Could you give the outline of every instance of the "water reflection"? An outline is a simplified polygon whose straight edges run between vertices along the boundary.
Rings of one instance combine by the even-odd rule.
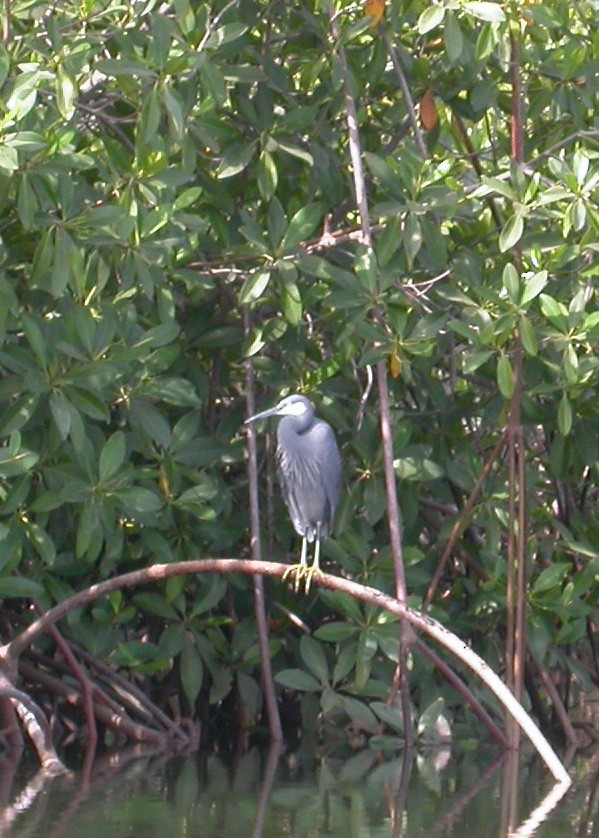
[[[80,838],[135,836],[139,838],[194,836],[226,838],[274,838],[278,836],[333,836],[337,838],[406,838],[441,835],[451,838],[554,836],[595,834],[593,827],[599,816],[599,787],[596,769],[573,786],[560,803],[565,790],[553,787],[545,770],[534,761],[520,763],[496,752],[477,751],[459,756],[437,749],[416,753],[413,757],[386,759],[381,753],[367,748],[356,753],[335,753],[306,742],[294,755],[252,749],[232,763],[207,753],[173,757],[135,747],[99,758],[88,772],[76,771],[69,777],[47,778],[40,773],[24,778],[6,759],[0,763],[0,835],[5,836],[32,836]],[[574,772],[588,768],[589,761],[580,757]]]

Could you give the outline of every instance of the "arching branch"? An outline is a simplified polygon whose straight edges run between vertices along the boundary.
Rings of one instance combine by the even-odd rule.
[[[484,660],[459,638],[434,619],[410,608],[378,590],[330,574],[320,573],[313,581],[326,589],[339,591],[359,600],[370,603],[408,622],[416,629],[422,631],[449,651],[482,680],[527,735],[557,781],[569,785],[571,781],[565,769],[551,746],[533,721],[511,692]],[[288,568],[288,564],[234,559],[208,559],[155,565],[106,580],[78,593],[55,606],[34,622],[17,637],[0,648],[0,660],[9,672],[15,670],[17,658],[33,641],[57,622],[72,612],[115,590],[143,585],[177,576],[210,573],[242,573],[281,577]]]

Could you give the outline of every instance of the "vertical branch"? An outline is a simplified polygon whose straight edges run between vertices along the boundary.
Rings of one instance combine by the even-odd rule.
[[[379,392],[379,410],[384,463],[388,526],[395,577],[396,597],[402,604],[406,604],[407,598],[400,527],[399,507],[393,462],[393,447],[387,371],[384,361],[377,363],[377,384]],[[331,30],[337,45],[339,59],[344,73],[344,98],[348,130],[349,143],[357,205],[359,213],[363,244],[371,251],[373,246],[372,232],[369,214],[366,184],[362,159],[362,152],[356,105],[349,86],[350,71],[345,51],[340,39],[339,27],[335,18],[331,13]],[[399,663],[387,703],[394,703],[397,691],[400,692],[403,716],[406,748],[413,748],[413,734],[409,690],[407,679],[407,659],[413,631],[406,621],[402,621],[402,626]],[[374,316],[377,322],[383,321],[381,311],[375,311]]]
[[[2,42],[6,47],[10,41],[11,37],[11,0],[4,0],[4,17],[2,25]]]
[[[516,697],[520,700],[523,691],[526,648],[526,502],[525,455],[521,415],[522,379],[522,367],[523,355],[521,338],[518,330],[514,336],[513,361],[514,390],[510,401],[508,419],[509,509],[507,601],[507,647],[506,651],[507,679]],[[510,32],[511,121],[511,154],[513,162],[519,167],[523,162],[523,99],[522,94],[519,32],[515,23]],[[510,742],[515,749],[520,740],[520,730],[514,726],[510,726]],[[513,257],[516,269],[521,273],[522,267],[521,248],[517,247]]]
[[[255,612],[261,661],[262,680],[266,704],[270,734],[272,742],[281,742],[283,738],[270,657],[269,639],[263,579],[256,573],[253,577]],[[248,448],[249,503],[251,534],[251,548],[252,560],[261,561],[260,519],[259,506],[256,432],[251,424],[247,430]],[[247,415],[250,416],[256,413],[254,371],[251,359],[245,361],[246,373],[246,397]],[[251,330],[251,315],[246,305],[243,310],[244,333],[247,338]]]

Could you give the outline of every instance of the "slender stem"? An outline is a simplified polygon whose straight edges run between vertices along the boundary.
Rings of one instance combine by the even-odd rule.
[[[393,461],[393,447],[389,393],[386,367],[384,361],[379,361],[376,369],[379,403],[380,424],[383,449],[388,525],[395,577],[396,595],[401,604],[406,604],[407,595],[400,527],[400,517]],[[371,252],[373,247],[372,227],[370,223],[366,182],[364,171],[356,105],[348,83],[350,72],[346,54],[341,41],[337,20],[331,13],[331,30],[337,44],[338,55],[344,74],[344,97],[348,129],[349,145],[357,204],[364,244]],[[388,700],[393,702],[395,693],[400,690],[406,748],[412,748],[414,744],[409,688],[407,677],[409,648],[413,633],[408,624],[402,621],[402,627],[398,667]],[[374,318],[382,321],[382,313],[375,312]]]
[[[255,574],[253,578],[255,612],[261,661],[261,672],[271,738],[273,742],[282,742],[283,736],[271,664],[268,628],[263,578]],[[257,447],[255,430],[251,424],[248,428],[248,462],[249,498],[252,559],[259,561],[262,557],[260,530],[260,520],[258,482]],[[256,413],[254,372],[251,358],[245,361],[246,375],[246,395],[247,415],[252,416]],[[243,312],[244,330],[247,338],[251,330],[251,315],[248,308],[244,307]]]
[[[76,658],[69,644],[56,627],[52,626],[50,630],[51,635],[80,684],[82,689],[84,714],[87,726],[88,746],[89,750],[95,753],[98,741],[98,735],[94,707],[94,685]],[[34,599],[33,604],[36,611],[40,616],[43,612],[41,605]]]

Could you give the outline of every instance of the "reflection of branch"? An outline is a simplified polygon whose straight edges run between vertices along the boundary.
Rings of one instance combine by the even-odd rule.
[[[49,775],[54,775],[68,773],[65,767],[56,754],[52,742],[51,732],[48,723],[44,714],[30,696],[13,686],[4,675],[0,674],[0,698],[10,698],[17,714],[33,743],[38,755],[43,770]]]
[[[417,650],[425,657],[438,669],[448,682],[469,705],[475,714],[483,724],[495,742],[504,748],[508,747],[508,740],[460,677],[432,650],[417,636],[415,643]]]
[[[503,753],[488,767],[474,785],[469,789],[467,793],[459,797],[447,813],[437,820],[433,827],[429,829],[428,834],[431,838],[435,835],[440,834],[445,834],[450,826],[455,822],[458,817],[462,816],[467,805],[475,798],[503,764],[507,758],[507,754]]]
[[[269,750],[266,767],[264,771],[254,825],[252,834],[253,838],[262,838],[268,801],[272,790],[276,774],[276,770],[280,757],[284,751],[284,747],[281,743],[273,742]]]
[[[408,607],[377,589],[361,585],[353,581],[322,572],[314,577],[314,583],[324,588],[347,594],[351,597],[371,604],[409,622],[414,628],[424,632],[449,651],[478,676],[504,706],[507,711],[523,729],[555,778],[560,782],[571,783],[570,778],[554,751],[534,722],[510,691],[484,660],[477,655],[467,644],[437,621],[429,616]],[[211,573],[246,573],[281,578],[289,570],[286,563],[231,559],[204,559],[200,560],[154,565],[105,580],[68,598],[50,609],[10,642],[0,647],[0,661],[7,667],[38,637],[59,620],[76,610],[116,590],[143,585],[177,576]]]
[[[569,788],[570,783],[557,782],[542,801],[534,810],[523,824],[517,829],[509,834],[508,838],[530,838],[537,833],[538,829],[542,822],[546,820],[549,815],[557,805]]]
[[[3,835],[23,814],[31,809],[34,803],[42,791],[46,788],[48,780],[48,775],[44,770],[40,770],[21,791],[14,800],[11,805],[3,807],[0,811],[0,831]]]

